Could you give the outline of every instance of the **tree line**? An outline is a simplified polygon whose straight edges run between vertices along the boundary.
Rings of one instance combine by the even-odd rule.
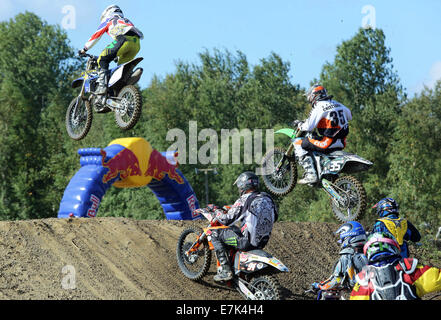
[[[171,129],[179,128],[189,137],[189,122],[196,122],[199,129],[209,128],[220,135],[221,129],[277,129],[289,126],[294,119],[306,119],[310,108],[304,96],[305,90],[290,76],[291,64],[274,52],[254,65],[250,65],[244,52],[213,49],[200,52],[198,63],[177,62],[174,72],[164,75],[155,75],[143,91],[143,114],[136,127],[126,133],[119,130],[110,114],[95,114],[91,130],[86,138],[80,141],[71,141],[65,130],[65,113],[70,101],[78,93],[70,88],[70,82],[84,67],[84,62],[77,58],[65,31],[57,25],[50,25],[33,13],[26,12],[0,23],[0,147],[0,218],[6,220],[55,217],[65,188],[80,166],[77,150],[83,147],[105,147],[113,139],[131,136],[144,137],[158,150],[165,152],[173,142],[166,135]],[[354,31],[354,36],[338,45],[334,60],[324,64],[318,77],[310,83],[321,82],[335,98],[350,108],[353,114],[346,149],[374,162],[373,169],[359,174],[368,194],[368,210],[364,219],[370,223],[375,217],[370,207],[384,196],[394,197],[400,205],[402,214],[416,224],[440,226],[441,184],[441,82],[409,99],[394,68],[391,50],[385,43],[386,36],[381,29],[361,29]],[[206,163],[187,163],[179,167],[193,187],[202,205],[205,201],[204,175],[196,173],[196,168],[217,167],[218,175],[209,175],[209,201],[219,205],[230,204],[239,196],[232,184],[239,173],[245,170],[254,170],[257,165],[242,162],[238,164]],[[121,216],[139,219],[164,219],[160,205],[148,188],[119,189],[111,188],[103,199],[98,216]],[[292,193],[282,199],[277,199],[281,220],[302,221],[334,221],[327,196],[324,192],[304,186],[297,186]],[[286,138],[274,136],[275,145],[287,145]],[[198,141],[198,148],[208,141]]]

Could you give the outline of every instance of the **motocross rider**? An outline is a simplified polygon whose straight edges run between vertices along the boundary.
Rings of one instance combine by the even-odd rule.
[[[125,18],[122,11],[118,5],[109,5],[103,12],[100,19],[100,24],[97,30],[85,44],[83,49],[79,50],[78,54],[81,56],[93,47],[103,34],[107,32],[112,37],[113,41],[102,51],[97,60],[98,66],[98,85],[94,93],[100,95],[105,95],[107,91],[107,86],[109,79],[109,63],[118,56],[118,65],[132,60],[140,50],[140,40],[144,38],[141,31],[135,27],[129,19]]]
[[[420,241],[421,237],[420,233],[412,223],[406,219],[399,217],[399,204],[391,197],[382,199],[372,207],[376,208],[376,212],[379,217],[376,221],[373,227],[372,233],[379,232],[388,232],[393,236],[400,246],[401,254],[402,258],[407,258],[409,254],[408,246],[406,240],[414,242]]]
[[[363,247],[366,241],[366,234],[362,225],[358,222],[354,221],[349,222],[345,223],[334,233],[338,234],[340,239],[338,241],[341,245],[341,250],[339,253],[339,259],[335,264],[333,273],[326,281],[311,284],[314,290],[330,290],[338,288],[352,288],[355,283],[355,275],[363,270],[361,269],[369,263],[363,253]]]
[[[342,150],[346,145],[346,137],[349,132],[349,127],[348,123],[352,118],[351,111],[344,105],[332,99],[333,96],[329,96],[326,89],[322,85],[316,84],[310,88],[306,94],[307,100],[311,103],[312,107],[308,118],[303,121],[295,120],[292,125],[301,131],[310,132],[317,128],[320,137],[308,138],[305,137],[296,139],[294,146],[296,155],[305,171],[302,179],[297,182],[300,184],[312,184],[316,183],[318,179],[313,158],[310,154],[310,151],[317,151],[323,153],[329,153],[338,150]]]
[[[387,233],[375,233],[370,234],[364,247],[364,252],[368,260],[368,264],[360,273],[356,275],[356,282],[350,296],[350,300],[416,300],[429,293],[434,292],[441,291],[441,269],[426,265],[419,264],[417,259],[411,258],[402,258],[400,254],[400,247],[391,234]]]
[[[216,256],[220,265],[214,278],[215,281],[227,281],[232,279],[233,274],[228,257],[227,250],[232,247],[238,250],[246,251],[264,248],[270,237],[274,223],[277,219],[278,215],[276,206],[270,195],[264,192],[259,192],[259,179],[257,175],[252,172],[247,171],[239,175],[233,185],[237,186],[240,196],[232,206],[228,210],[217,208],[214,213],[216,219],[224,225],[229,226],[228,228],[217,229],[211,230],[211,240],[215,250]],[[240,223],[240,227],[235,224]]]

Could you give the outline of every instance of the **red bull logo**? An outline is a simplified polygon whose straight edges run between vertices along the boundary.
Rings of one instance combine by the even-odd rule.
[[[159,181],[163,179],[167,173],[169,178],[175,180],[178,184],[183,184],[184,182],[183,178],[178,174],[176,170],[176,166],[169,163],[167,159],[161,153],[154,149],[153,149],[150,156],[148,167],[144,175],[145,176],[150,176]]]
[[[90,201],[92,202],[92,206],[88,209],[87,216],[90,217],[95,217],[100,203],[100,199],[93,194],[91,194]]]
[[[106,156],[106,151],[102,148],[100,152],[102,156],[102,166],[107,168],[110,170],[102,177],[102,182],[105,183],[115,178],[120,174],[120,179],[123,180],[130,176],[142,176],[142,174],[139,163],[138,159],[134,153],[130,150],[124,147],[120,152],[106,162],[105,160]]]

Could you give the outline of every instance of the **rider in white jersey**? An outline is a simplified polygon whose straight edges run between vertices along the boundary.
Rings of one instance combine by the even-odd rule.
[[[320,85],[315,85],[311,87],[306,95],[308,100],[312,105],[312,109],[308,118],[303,121],[295,121],[293,126],[297,126],[301,131],[312,132],[316,127],[319,135],[320,136],[312,138],[298,138],[295,142],[295,153],[299,160],[305,171],[303,178],[297,182],[300,184],[313,184],[317,182],[317,175],[313,160],[309,153],[311,151],[318,151],[326,154],[338,150],[342,150],[346,145],[346,137],[349,132],[349,127],[348,122],[352,120],[352,115],[350,110],[342,104],[332,99],[332,96],[328,96],[326,89]]]

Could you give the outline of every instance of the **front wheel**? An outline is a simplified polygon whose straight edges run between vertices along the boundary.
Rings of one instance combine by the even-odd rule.
[[[281,291],[282,293],[282,288],[278,280],[275,276],[271,275],[261,275],[263,276],[254,277],[250,282],[250,289],[253,294],[257,300],[280,300],[282,296]]]
[[[366,192],[361,182],[358,181],[355,177],[351,176],[343,176],[335,180],[333,186],[338,193],[343,199],[343,204],[339,203],[338,204],[331,198],[331,203],[332,209],[337,219],[343,222],[354,221],[361,218],[365,211],[366,207],[367,197]]]
[[[202,241],[195,249],[195,245],[203,231],[200,227],[191,227],[184,230],[178,239],[176,252],[178,265],[182,273],[188,278],[195,281],[202,279],[208,272],[211,262],[211,252],[207,241]],[[194,248],[194,250],[190,250],[190,248]]]
[[[120,128],[124,130],[128,130],[134,127],[138,121],[141,115],[142,105],[142,95],[136,87],[132,85],[128,85],[123,87],[119,93],[117,98],[121,98],[119,102],[122,107],[123,108],[115,110],[115,119],[117,124]]]
[[[262,162],[263,175],[262,178],[265,185],[269,192],[277,196],[283,196],[291,192],[296,185],[297,181],[297,167],[294,159],[285,155],[285,149],[276,146],[274,149],[268,151],[264,156]]]
[[[81,99],[81,97],[77,97],[72,100],[67,110],[66,117],[66,126],[67,132],[70,137],[75,140],[81,140],[86,136],[90,129],[92,121],[93,116],[91,107],[89,101]]]

